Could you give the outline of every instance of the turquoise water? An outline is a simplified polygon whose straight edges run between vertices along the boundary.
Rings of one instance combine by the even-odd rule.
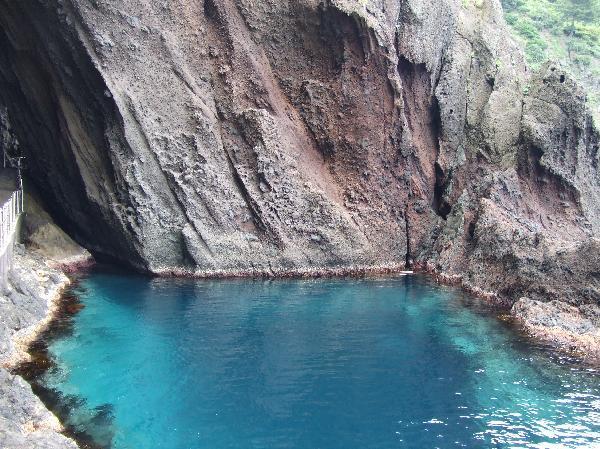
[[[216,281],[161,280],[97,273],[83,279],[78,290],[85,308],[75,316],[72,329],[51,341],[49,350],[57,365],[43,376],[43,384],[59,393],[70,410],[67,422],[79,431],[85,431],[98,442],[119,449],[324,448],[543,448],[600,447],[600,376],[592,369],[560,358],[523,340],[511,327],[455,289],[440,287],[419,276],[390,279],[358,280]]]

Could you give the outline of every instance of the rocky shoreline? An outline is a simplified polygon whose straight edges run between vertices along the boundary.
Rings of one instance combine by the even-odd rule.
[[[562,353],[574,356],[582,362],[600,366],[600,307],[592,304],[587,304],[581,307],[577,307],[556,299],[546,302],[529,298],[525,296],[514,302],[492,291],[483,289],[472,284],[459,275],[450,275],[437,271],[431,265],[419,266],[419,271],[425,272],[434,277],[437,282],[441,284],[458,286],[468,293],[508,311],[510,319],[532,340],[551,346]]]
[[[579,308],[557,300],[546,302],[538,301],[523,297],[511,307],[511,314],[531,338],[551,345],[559,350],[576,356],[586,362],[595,365],[600,365],[600,307],[590,305],[593,309],[584,314]]]
[[[15,262],[9,278],[10,288],[0,299],[1,323],[0,374],[0,445],[3,449],[40,448],[78,448],[76,442],[63,434],[65,430],[56,416],[51,413],[33,392],[30,385],[21,377],[12,373],[17,366],[32,359],[27,351],[30,346],[49,325],[56,316],[63,292],[72,283],[64,272],[72,272],[83,266],[80,259],[75,267],[44,258],[38,253],[18,244],[15,250]],[[584,316],[578,308],[558,301],[543,302],[522,298],[511,307],[499,295],[470,286],[460,278],[437,273],[430,267],[416,267],[418,271],[432,275],[438,283],[458,285],[470,293],[501,307],[510,308],[510,316],[533,339],[549,344],[558,350],[576,356],[585,362],[594,364],[600,361],[600,328],[599,323]],[[194,277],[301,277],[368,276],[402,274],[405,266],[391,267],[356,267],[352,269],[326,270],[308,270],[300,272],[270,273],[193,273]],[[193,275],[180,273],[162,273],[166,275]]]
[[[61,294],[70,283],[69,279],[62,271],[50,267],[47,260],[18,244],[15,249],[14,265],[9,275],[9,288],[0,297],[0,446],[4,449],[77,449],[77,445],[73,440],[62,434],[64,430],[57,417],[49,411],[38,397],[34,394],[30,385],[20,376],[12,373],[17,365],[29,360],[28,347],[47,326],[52,320],[57,310]]]

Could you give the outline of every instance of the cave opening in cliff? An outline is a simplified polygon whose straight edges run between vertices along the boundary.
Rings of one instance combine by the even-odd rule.
[[[6,115],[25,162],[25,190],[33,208],[43,207],[57,225],[70,236],[100,256],[124,261],[133,255],[126,250],[130,246],[107,220],[106,208],[114,201],[114,193],[105,189],[116,182],[109,149],[120,132],[115,114],[116,106],[108,91],[105,81],[91,61],[74,28],[67,23],[65,10],[53,8],[40,2],[22,2],[0,1],[0,107],[6,110]],[[26,215],[34,215],[31,209]]]

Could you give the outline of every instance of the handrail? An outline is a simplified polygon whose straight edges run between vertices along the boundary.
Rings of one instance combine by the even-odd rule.
[[[2,287],[6,286],[6,278],[12,262],[12,247],[19,217],[23,210],[23,190],[17,190],[12,193],[10,197],[0,208],[0,272]]]

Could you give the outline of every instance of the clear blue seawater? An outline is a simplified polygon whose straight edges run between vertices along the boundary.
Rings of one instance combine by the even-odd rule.
[[[525,340],[507,323],[457,289],[441,287],[421,276],[359,280],[193,281],[95,273],[82,280],[78,290],[85,308],[75,316],[72,331],[50,341],[49,350],[57,365],[43,376],[44,385],[59,392],[71,411],[66,422],[116,449],[285,448],[306,449],[425,448],[600,448],[600,377],[594,369],[559,357]]]

